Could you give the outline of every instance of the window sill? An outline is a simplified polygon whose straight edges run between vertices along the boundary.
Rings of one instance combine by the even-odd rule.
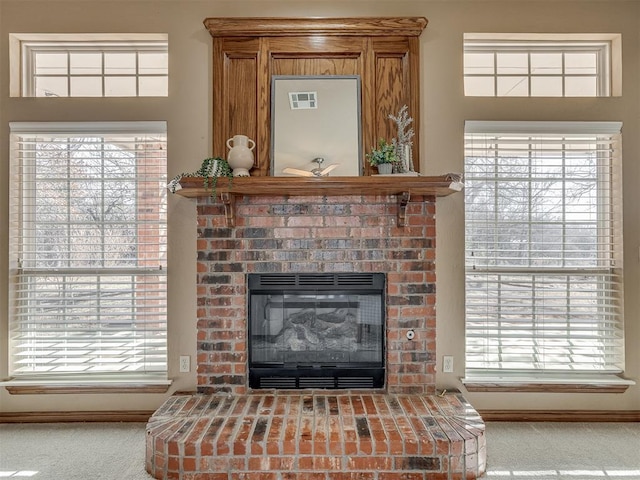
[[[93,380],[75,379],[16,379],[0,382],[0,386],[4,386],[9,393],[13,395],[40,394],[100,394],[123,393],[166,393],[172,384],[172,380],[140,377],[135,379],[97,379]]]
[[[624,393],[630,386],[635,385],[634,381],[622,378],[614,374],[565,376],[559,375],[536,376],[532,375],[502,375],[493,374],[489,375],[473,375],[460,379],[468,392],[514,392],[531,393],[538,392],[561,393]]]

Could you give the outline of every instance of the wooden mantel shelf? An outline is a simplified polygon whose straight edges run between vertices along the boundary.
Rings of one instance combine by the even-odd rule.
[[[356,195],[395,195],[399,206],[398,215],[398,226],[404,226],[406,207],[412,195],[443,197],[462,190],[462,183],[458,182],[458,175],[426,176],[411,176],[396,175],[392,176],[330,177],[273,177],[269,176],[257,177],[237,177],[232,179],[231,186],[226,178],[220,178],[216,190],[225,207],[227,222],[230,227],[235,226],[235,197],[245,195],[271,195],[312,196],[322,195],[333,196]],[[197,177],[185,177],[180,180],[181,189],[176,191],[176,194],[189,198],[209,196],[210,192],[204,185],[204,179]]]
[[[446,196],[459,191],[451,175],[433,176],[373,175],[375,176],[343,177],[276,177],[272,176],[254,177],[233,177],[230,187],[228,181],[223,178],[219,179],[217,190],[218,194],[227,193],[245,195],[290,195],[294,196],[309,195],[398,195],[406,192],[417,195],[440,196]],[[203,178],[195,177],[185,177],[180,180],[182,188],[175,193],[188,198],[193,198],[211,194],[203,185]]]

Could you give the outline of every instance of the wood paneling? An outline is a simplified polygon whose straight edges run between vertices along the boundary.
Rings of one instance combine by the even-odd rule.
[[[257,123],[257,113],[258,85],[256,81],[257,75],[257,57],[251,58],[230,58],[228,60],[229,65],[227,83],[229,87],[228,100],[228,122],[227,139],[237,134],[245,135],[251,138],[256,138],[258,132]],[[226,153],[226,140],[225,147],[221,153]]]
[[[109,384],[97,384],[93,385],[83,384],[55,384],[49,385],[45,384],[37,385],[5,385],[6,390],[13,395],[31,395],[54,394],[107,394],[130,393],[164,393],[169,390],[170,385],[139,383],[141,384],[124,383],[120,384],[113,383]]]
[[[399,17],[375,18],[294,19],[280,18],[208,18],[203,22],[213,38],[213,116],[212,120],[213,155],[227,157],[226,140],[237,133],[247,135],[256,142],[254,167],[250,173],[254,176],[268,176],[270,171],[271,130],[270,93],[271,76],[276,75],[359,75],[361,79],[362,109],[362,150],[364,155],[381,136],[389,140],[396,136],[395,126],[387,115],[397,113],[404,103],[408,105],[415,132],[413,153],[415,168],[419,171],[419,66],[418,37],[428,22],[422,17],[403,18]],[[371,167],[363,160],[365,176],[371,174]]]
[[[374,144],[381,137],[389,140],[396,136],[396,125],[389,118],[390,114],[396,115],[400,109],[404,104],[408,104],[407,93],[404,88],[403,61],[403,56],[383,56],[381,55],[376,58],[375,111],[376,116],[374,129],[376,136],[374,139]]]
[[[49,412],[8,412],[0,413],[0,423],[43,423],[66,422],[147,422],[154,412],[146,411],[88,411],[66,412],[55,411]]]
[[[482,382],[473,383],[465,382],[465,387],[468,392],[494,392],[517,393],[537,393],[541,392],[546,393],[623,393],[631,386],[627,384],[593,384],[589,383],[579,384],[556,384],[519,383],[512,383],[506,384],[502,383]]]
[[[484,422],[508,421],[513,422],[640,422],[640,411],[592,410],[480,410],[479,413]],[[147,422],[154,412],[150,411],[91,411],[65,412],[53,411],[51,412],[6,412],[0,413],[0,423],[40,423],[63,422]]]
[[[482,419],[486,422],[502,421],[517,422],[640,422],[640,411],[594,410],[479,410]]]
[[[273,75],[311,75],[315,76],[324,75],[352,75],[359,70],[359,57],[338,58],[334,57],[326,58],[307,58],[303,57],[299,58],[272,59],[272,71]]]

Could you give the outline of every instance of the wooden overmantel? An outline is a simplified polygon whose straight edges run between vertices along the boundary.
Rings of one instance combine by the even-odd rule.
[[[366,153],[382,138],[389,140],[397,136],[396,126],[389,118],[390,114],[396,115],[403,106],[407,106],[415,134],[413,138],[412,155],[415,170],[420,172],[420,71],[419,36],[428,23],[425,17],[296,18],[214,17],[205,19],[204,25],[212,36],[212,156],[226,157],[228,149],[226,141],[234,135],[245,135],[255,141],[253,177],[269,176],[271,169],[271,81],[273,76],[321,76],[325,75],[359,76],[361,81],[361,152]],[[363,168],[362,175],[369,175],[376,172],[361,158]]]
[[[398,226],[402,228],[405,224],[406,207],[413,196],[423,196],[444,197],[461,190],[462,186],[457,175],[427,176],[411,176],[394,175],[390,176],[336,177],[237,177],[230,181],[224,177],[217,180],[216,195],[220,197],[225,209],[228,227],[235,227],[235,204],[237,196],[254,195],[329,196],[369,195],[393,195],[397,197],[398,209]],[[177,194],[187,198],[208,197],[212,193],[204,185],[204,179],[197,177],[185,177],[180,180],[181,189],[176,191]]]

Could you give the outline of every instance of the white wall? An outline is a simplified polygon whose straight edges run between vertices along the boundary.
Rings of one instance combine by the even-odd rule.
[[[640,123],[638,74],[640,5],[637,1],[555,0],[533,2],[522,0],[489,1],[473,0],[349,0],[284,1],[274,0],[158,0],[152,1],[130,0],[0,0],[0,189],[8,190],[8,121],[87,120],[166,120],[168,124],[169,177],[198,168],[202,159],[209,155],[211,143],[211,38],[201,22],[208,16],[426,16],[430,21],[421,38],[422,74],[421,172],[431,175],[463,170],[463,126],[465,120],[614,120],[624,122],[624,166],[627,377],[640,381],[640,296],[637,292],[640,270],[638,262],[640,190],[636,185],[640,172],[638,161]],[[31,99],[9,98],[8,33],[34,33],[77,32],[156,32],[169,34],[170,75],[169,98],[159,99]],[[586,32],[623,33],[623,97],[601,99],[570,99],[464,98],[462,78],[462,38],[464,32]],[[174,380],[172,390],[195,390],[195,374],[177,373],[177,356],[196,353],[195,303],[195,209],[193,201],[172,195],[169,200],[169,329],[170,375]],[[464,329],[463,234],[463,195],[459,194],[438,200],[437,274],[438,278],[438,359],[444,354],[455,355],[455,374],[438,375],[439,388],[462,388],[458,380],[463,374]],[[640,385],[622,394],[467,394],[473,405],[481,409],[587,409],[640,410]],[[96,410],[152,410],[161,404],[166,395],[10,395],[0,387],[0,412],[19,411]],[[7,376],[7,280],[8,229],[1,228],[0,241],[0,379]],[[0,226],[8,223],[8,194],[0,195]]]

